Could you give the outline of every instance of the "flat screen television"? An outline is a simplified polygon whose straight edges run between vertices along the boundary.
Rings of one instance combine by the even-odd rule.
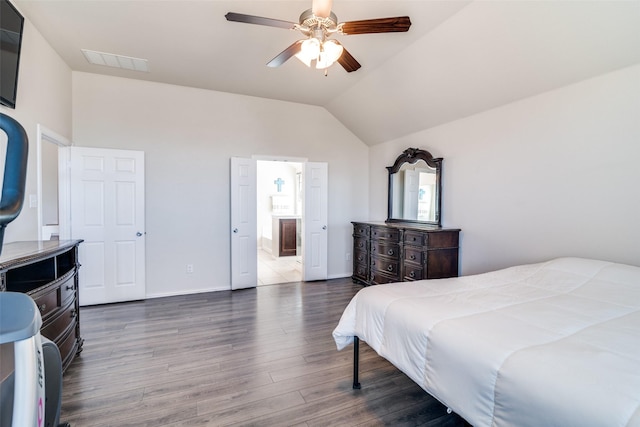
[[[23,17],[11,3],[7,0],[0,0],[0,104],[4,105],[11,108],[15,108],[17,91],[18,75],[24,21]]]

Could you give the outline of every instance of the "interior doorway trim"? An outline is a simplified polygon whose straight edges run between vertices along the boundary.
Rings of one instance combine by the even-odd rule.
[[[308,162],[308,158],[298,157],[275,156],[271,155],[251,155],[251,159],[255,160],[264,161],[289,162],[304,163]]]
[[[43,240],[43,222],[44,224],[43,211],[43,143],[53,143],[59,148],[73,145],[68,139],[52,131],[41,124],[37,124],[37,207],[38,229],[38,240]],[[58,159],[56,159],[58,166],[58,215],[59,235],[61,239],[70,239],[70,200],[67,187],[68,179],[64,178],[67,176],[67,166],[62,157],[63,153],[58,149]]]

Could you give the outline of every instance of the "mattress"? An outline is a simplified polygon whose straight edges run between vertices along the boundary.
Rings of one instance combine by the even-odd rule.
[[[345,310],[333,336],[339,350],[346,348],[356,335],[407,375],[429,393],[475,426],[640,426],[640,267],[578,258],[561,258],[543,263],[518,266],[484,274],[445,279],[406,282],[366,287],[356,294]]]

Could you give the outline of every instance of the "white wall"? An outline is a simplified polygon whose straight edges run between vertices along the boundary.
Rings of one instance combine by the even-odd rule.
[[[229,159],[233,156],[272,155],[306,158],[310,161],[329,162],[329,248],[328,271],[330,277],[351,276],[352,265],[344,256],[352,250],[351,219],[367,217],[368,197],[365,190],[368,185],[367,147],[324,109],[317,107],[176,86],[75,72],[73,76],[73,142],[80,146],[141,150],[145,152],[146,172],[146,261],[147,293],[149,297],[229,288],[230,276]],[[194,264],[194,273],[187,276],[185,265]]]
[[[443,226],[461,228],[461,274],[472,274],[521,263],[536,262],[560,256],[576,256],[597,258],[640,266],[640,194],[637,187],[640,183],[640,66],[634,66],[585,81],[373,147],[370,151],[370,193],[371,219],[386,219],[386,193],[377,189],[386,187],[387,172],[385,168],[407,147],[427,148],[435,157],[443,157]]]
[[[37,195],[37,136],[36,129],[39,124],[67,138],[71,136],[71,71],[30,22],[25,19],[21,58],[19,70],[16,110],[0,106],[0,112],[16,119],[26,130],[29,140],[29,149],[25,204],[18,218],[7,227],[4,242],[23,240],[36,240],[38,236],[37,223],[37,208],[29,208],[29,194]],[[43,161],[52,160],[57,163],[57,159],[43,159]],[[7,139],[3,132],[1,138]]]

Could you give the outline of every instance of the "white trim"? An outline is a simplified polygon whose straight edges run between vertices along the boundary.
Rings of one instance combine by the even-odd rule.
[[[296,157],[292,157],[272,155],[252,155],[251,158],[252,160],[269,161],[286,162],[290,162],[303,163],[308,162],[308,158]]]
[[[151,299],[168,297],[177,296],[199,294],[204,293],[226,291],[228,291],[232,288],[230,283],[223,287],[219,287],[204,289],[182,289],[174,291],[149,294],[146,294],[145,299]]]
[[[71,142],[64,137],[37,123],[36,135],[37,134],[37,216],[38,224],[38,240],[43,240],[43,209],[42,204],[43,200],[42,189],[42,142],[52,143],[60,147],[72,146]],[[70,215],[69,197],[62,197],[68,194],[62,187],[63,181],[59,181],[59,226],[60,238],[68,238],[69,229],[67,220]],[[59,170],[59,176],[61,172],[60,167],[61,167],[60,156],[59,157],[58,164]]]
[[[339,279],[344,278],[348,278],[352,277],[353,273],[351,272],[347,272],[343,273],[331,274],[327,276],[327,280]]]

